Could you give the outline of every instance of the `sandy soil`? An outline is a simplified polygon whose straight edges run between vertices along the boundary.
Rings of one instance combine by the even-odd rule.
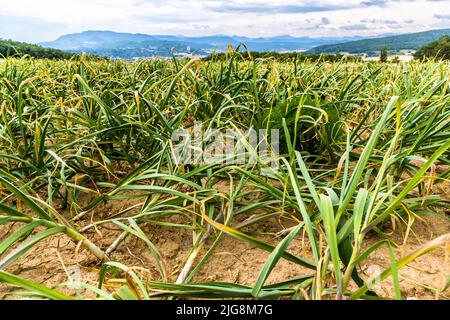
[[[98,261],[92,254],[81,248],[64,235],[58,235],[40,242],[12,265],[8,267],[7,271],[51,287],[74,278],[79,278],[81,282],[97,286],[99,268]],[[224,236],[223,240],[192,282],[221,281],[237,282],[246,285],[253,285],[269,253],[228,236]],[[437,295],[436,291],[443,287],[446,279],[450,274],[450,265],[444,249],[438,249],[418,259],[402,269],[399,274],[402,296],[411,299],[450,299],[449,291]],[[142,228],[161,253],[166,263],[169,281],[175,281],[192,246],[192,231],[169,228],[148,223]],[[426,242],[450,231],[450,222],[431,216],[422,216],[414,225],[406,240],[400,228],[384,230],[396,244],[395,253],[397,258],[410,252]],[[158,274],[154,260],[144,242],[134,237],[127,237],[112,254],[112,258],[128,266],[140,267],[149,270],[152,277],[157,278]],[[360,267],[363,278],[368,279],[389,266],[389,256],[386,247],[382,247],[368,257]],[[106,250],[121,232],[115,225],[107,224],[87,230],[84,234],[101,248]],[[287,226],[284,220],[283,227],[278,219],[273,218],[242,230],[249,233],[257,231],[263,234],[258,237],[275,245],[281,240],[275,234]],[[282,259],[277,265],[267,282],[272,283],[304,275],[311,274],[311,270],[306,269]],[[99,219],[133,204],[132,202],[111,201],[95,210],[92,215]],[[305,250],[302,235],[298,235],[287,251],[306,258],[311,254]],[[391,278],[389,278],[372,289],[380,295],[394,297]],[[0,226],[0,241],[19,226]],[[8,292],[18,289],[0,283],[0,298],[8,298]],[[381,239],[380,235],[373,233],[368,236],[366,247]],[[186,223],[181,217],[171,217],[168,221],[179,223]],[[79,223],[84,226],[91,222],[91,216],[86,216]],[[71,292],[70,288],[58,288],[62,292]],[[210,240],[201,253],[205,253],[212,241]]]

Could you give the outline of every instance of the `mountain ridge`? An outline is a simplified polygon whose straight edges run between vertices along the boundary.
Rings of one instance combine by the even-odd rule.
[[[83,32],[65,35],[61,36],[54,41],[38,43],[43,46],[71,52],[85,52],[98,55],[121,58],[131,58],[147,56],[170,56],[174,51],[183,54],[190,54],[207,55],[214,51],[225,51],[228,44],[236,47],[244,42],[248,50],[255,51],[305,51],[315,46],[363,38],[358,36],[344,37],[326,37],[322,38],[302,37],[295,37],[288,35],[252,38],[243,36],[213,35],[195,37],[175,35],[150,35],[139,33],[127,33],[104,30],[88,30]]]
[[[61,36],[54,41],[41,43],[38,45],[74,53],[84,52],[91,54],[113,58],[130,59],[155,56],[171,56],[196,55],[205,56],[215,52],[224,52],[229,44],[235,48],[243,43],[249,51],[261,52],[265,51],[282,52],[303,52],[315,54],[323,53],[328,54],[343,53],[376,55],[386,45],[391,53],[396,53],[404,51],[414,51],[426,44],[439,38],[444,35],[450,35],[450,28],[447,29],[438,29],[412,33],[392,35],[379,35],[368,38],[359,36],[314,38],[309,36],[297,37],[286,35],[253,38],[235,35],[231,36],[225,35],[192,36],[176,35],[151,35],[140,33],[129,33],[106,30],[90,30]]]

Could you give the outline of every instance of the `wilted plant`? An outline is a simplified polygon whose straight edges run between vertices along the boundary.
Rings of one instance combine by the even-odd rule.
[[[396,298],[402,298],[398,280],[398,270],[417,257],[449,242],[449,234],[440,237],[398,260],[394,258],[391,241],[383,240],[366,249],[363,245],[369,231],[382,229],[388,221],[420,214],[432,213],[448,220],[447,216],[434,212],[436,207],[449,208],[448,200],[431,192],[432,184],[449,183],[450,109],[449,72],[447,64],[432,61],[399,65],[385,65],[350,62],[310,62],[240,59],[238,54],[229,53],[225,61],[142,61],[138,62],[73,60],[69,61],[23,60],[8,59],[0,62],[0,226],[18,222],[21,226],[0,242],[0,281],[27,289],[25,293],[51,299],[73,298],[9,273],[7,268],[38,242],[62,232],[95,254],[101,264],[98,288],[83,284],[78,285],[104,299],[146,299],[168,297],[224,298],[229,297],[275,298],[283,296],[312,299],[335,298],[378,298],[361,277],[358,266],[376,249],[385,244],[390,251],[390,267],[379,275],[378,282],[392,275]],[[250,143],[245,146],[257,161],[245,164],[221,163],[180,163],[174,160],[173,132],[181,128],[192,128],[197,121],[208,129],[244,131],[250,129],[280,129],[281,137],[277,170],[270,171]],[[194,283],[195,277],[222,240],[225,234],[271,253],[252,287],[231,283]],[[176,230],[190,230],[193,234],[192,244],[174,283],[168,281],[168,271],[162,254],[145,232],[143,224],[153,224]],[[144,242],[156,263],[159,278],[148,279],[148,270],[110,261],[111,254],[126,237],[135,237]],[[294,224],[281,232],[282,239],[274,246],[245,231],[247,227],[267,220],[287,216]],[[280,258],[310,269],[310,273],[283,282],[267,285],[266,281]],[[93,216],[93,221],[82,228],[75,223],[106,201],[124,200],[140,199],[139,203],[105,217]],[[99,249],[84,235],[85,231],[112,222],[122,233],[108,248]],[[287,248],[300,233],[307,235],[310,256],[301,257],[287,252]],[[80,193],[90,193],[95,197],[88,205],[80,202]],[[189,224],[166,222],[169,216],[183,216]],[[104,285],[118,277],[122,284],[116,291]],[[227,189],[218,191],[215,185],[221,181]],[[257,200],[247,201],[248,194],[257,194]],[[358,289],[350,289],[352,280]]]

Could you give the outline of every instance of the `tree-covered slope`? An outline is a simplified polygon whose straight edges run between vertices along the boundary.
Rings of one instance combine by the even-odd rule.
[[[427,44],[419,49],[415,54],[415,58],[419,59],[430,58],[441,59],[445,59],[450,60],[450,36],[444,36],[437,40]]]
[[[446,35],[450,35],[450,29],[441,29],[437,30],[432,30],[424,32],[406,34],[386,37],[360,40],[338,44],[318,46],[309,50],[308,53],[332,53],[347,52],[353,54],[359,54],[363,53],[372,54],[377,54],[387,45],[389,52],[397,52],[403,50],[417,50],[422,46],[432,41],[434,41]]]
[[[9,40],[0,40],[0,58],[3,57],[16,56],[29,55],[36,58],[61,59],[68,59],[74,55],[71,53],[64,52],[60,50],[50,48],[46,48],[36,45],[22,42],[18,42]]]

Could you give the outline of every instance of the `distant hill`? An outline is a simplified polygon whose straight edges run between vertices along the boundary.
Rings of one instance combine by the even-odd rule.
[[[450,36],[443,36],[437,40],[429,43],[417,50],[414,55],[416,59],[424,59],[428,58],[437,59],[443,59],[450,60]]]
[[[331,44],[358,39],[362,37],[326,38],[294,37],[286,35],[287,36],[252,38],[237,36],[220,35],[197,37],[193,37],[166,35],[149,35],[141,34],[121,33],[109,31],[85,31],[85,32],[61,36],[57,40],[50,42],[40,43],[44,46],[71,52],[86,52],[92,54],[116,58],[123,58],[127,59],[151,56],[171,56],[173,52],[181,55],[188,54],[201,55],[205,56],[215,51],[221,52],[226,50],[227,45],[232,45],[235,49],[240,43],[244,43],[250,51],[274,51],[278,52],[289,51],[304,51],[316,46]]]
[[[0,40],[0,57],[16,56],[29,55],[36,58],[61,59],[67,59],[72,58],[73,54],[65,52],[52,48],[46,48],[36,45],[27,43],[19,42],[8,40]]]
[[[351,54],[359,54],[366,53],[370,55],[378,54],[383,47],[387,46],[390,53],[394,53],[403,50],[417,50],[422,46],[432,41],[434,41],[445,35],[450,35],[450,29],[440,29],[438,30],[433,30],[422,32],[398,35],[378,38],[357,40],[338,44],[334,44],[324,45],[313,48],[306,52],[316,54],[321,53],[332,54],[334,53],[347,52]]]

